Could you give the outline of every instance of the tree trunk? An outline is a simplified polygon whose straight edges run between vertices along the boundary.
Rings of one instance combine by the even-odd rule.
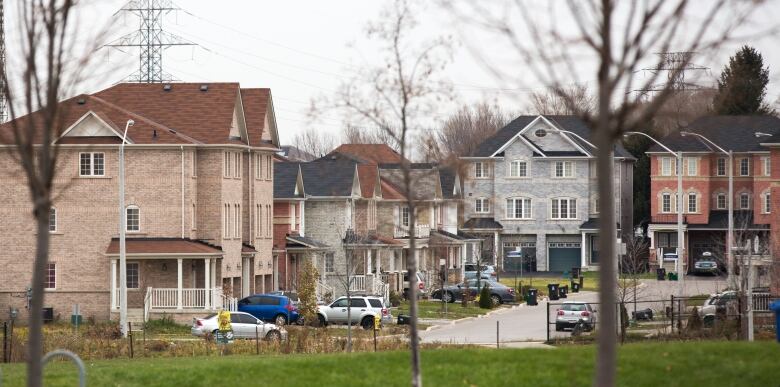
[[[416,219],[415,208],[410,199],[409,204],[409,250],[412,255],[411,259],[407,259],[407,269],[409,276],[410,318],[410,342],[411,350],[412,384],[413,387],[422,387],[422,383],[420,363],[419,340],[419,335],[417,329],[417,318],[418,314],[417,307],[417,293],[418,289],[417,278],[416,239]],[[407,190],[407,197],[411,197],[409,170],[406,170]]]
[[[42,387],[42,365],[41,361],[43,354],[42,310],[44,303],[44,281],[48,259],[50,237],[49,232],[49,219],[50,205],[46,199],[46,203],[36,204],[35,215],[37,226],[36,253],[32,275],[32,297],[29,311],[29,317],[28,360],[27,374],[29,387]]]

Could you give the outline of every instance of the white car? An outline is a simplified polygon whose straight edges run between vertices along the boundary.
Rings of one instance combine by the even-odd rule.
[[[258,337],[265,340],[274,341],[286,340],[287,336],[287,330],[274,324],[264,322],[247,313],[235,311],[230,313],[232,333],[233,337],[227,338],[237,338],[254,339]],[[196,336],[202,337],[210,334],[215,335],[218,329],[218,314],[214,313],[204,318],[194,318],[191,333]]]
[[[348,320],[348,309],[352,326],[357,323],[365,329],[371,329],[374,325],[374,319],[377,315],[382,323],[387,323],[393,320],[389,310],[385,306],[383,301],[380,297],[352,296],[349,300],[345,297],[340,297],[329,305],[323,305],[319,306],[317,311],[320,326],[326,326],[329,324],[347,324]],[[348,308],[348,304],[352,306]]]
[[[557,311],[557,315],[555,323],[556,331],[562,331],[566,328],[574,328],[578,322],[582,321],[586,331],[592,331],[596,324],[596,311],[588,302],[572,301],[565,301]]]

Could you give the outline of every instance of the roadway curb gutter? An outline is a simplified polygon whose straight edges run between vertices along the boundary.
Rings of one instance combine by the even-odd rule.
[[[481,315],[453,320],[448,323],[429,326],[425,331],[431,331],[446,326],[453,325],[481,318],[484,318],[497,313],[503,313],[519,308],[526,306],[526,303],[521,303],[508,308],[504,308],[491,311]]]

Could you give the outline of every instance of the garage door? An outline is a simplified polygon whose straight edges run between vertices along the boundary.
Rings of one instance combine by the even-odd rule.
[[[569,272],[574,267],[580,267],[581,261],[581,243],[577,242],[551,242],[548,244],[549,250],[549,271],[558,272]]]

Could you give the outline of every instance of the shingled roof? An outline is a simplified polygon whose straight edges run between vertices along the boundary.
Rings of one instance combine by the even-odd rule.
[[[759,144],[766,143],[775,143],[780,142],[780,118],[772,116],[752,115],[754,116],[708,116],[697,119],[689,124],[684,130],[703,135],[724,149],[736,152],[747,152],[768,151],[768,149]],[[689,136],[682,136],[678,133],[673,133],[659,140],[669,148],[675,151],[692,152],[711,152],[717,151],[695,137]],[[665,152],[665,150],[656,144],[649,148],[648,152]],[[756,132],[770,134],[771,136],[755,137]]]
[[[273,195],[275,199],[286,199],[303,197],[304,192],[299,192],[296,196],[295,189],[299,172],[299,163],[291,162],[274,162],[273,180],[274,188]]]
[[[400,163],[402,160],[402,156],[386,144],[342,144],[328,154],[325,158],[336,155],[342,155],[360,163],[380,164],[387,163]]]
[[[347,160],[340,160],[318,159],[318,160],[306,163],[299,163],[303,175],[303,179],[305,190],[307,196],[334,197],[343,197],[352,195],[357,164],[353,161]]]
[[[222,255],[222,248],[200,240],[194,240],[186,238],[135,237],[126,238],[126,251],[128,255],[139,254],[197,255],[199,254],[208,255]],[[106,255],[119,255],[119,238],[112,238],[106,250]]]

